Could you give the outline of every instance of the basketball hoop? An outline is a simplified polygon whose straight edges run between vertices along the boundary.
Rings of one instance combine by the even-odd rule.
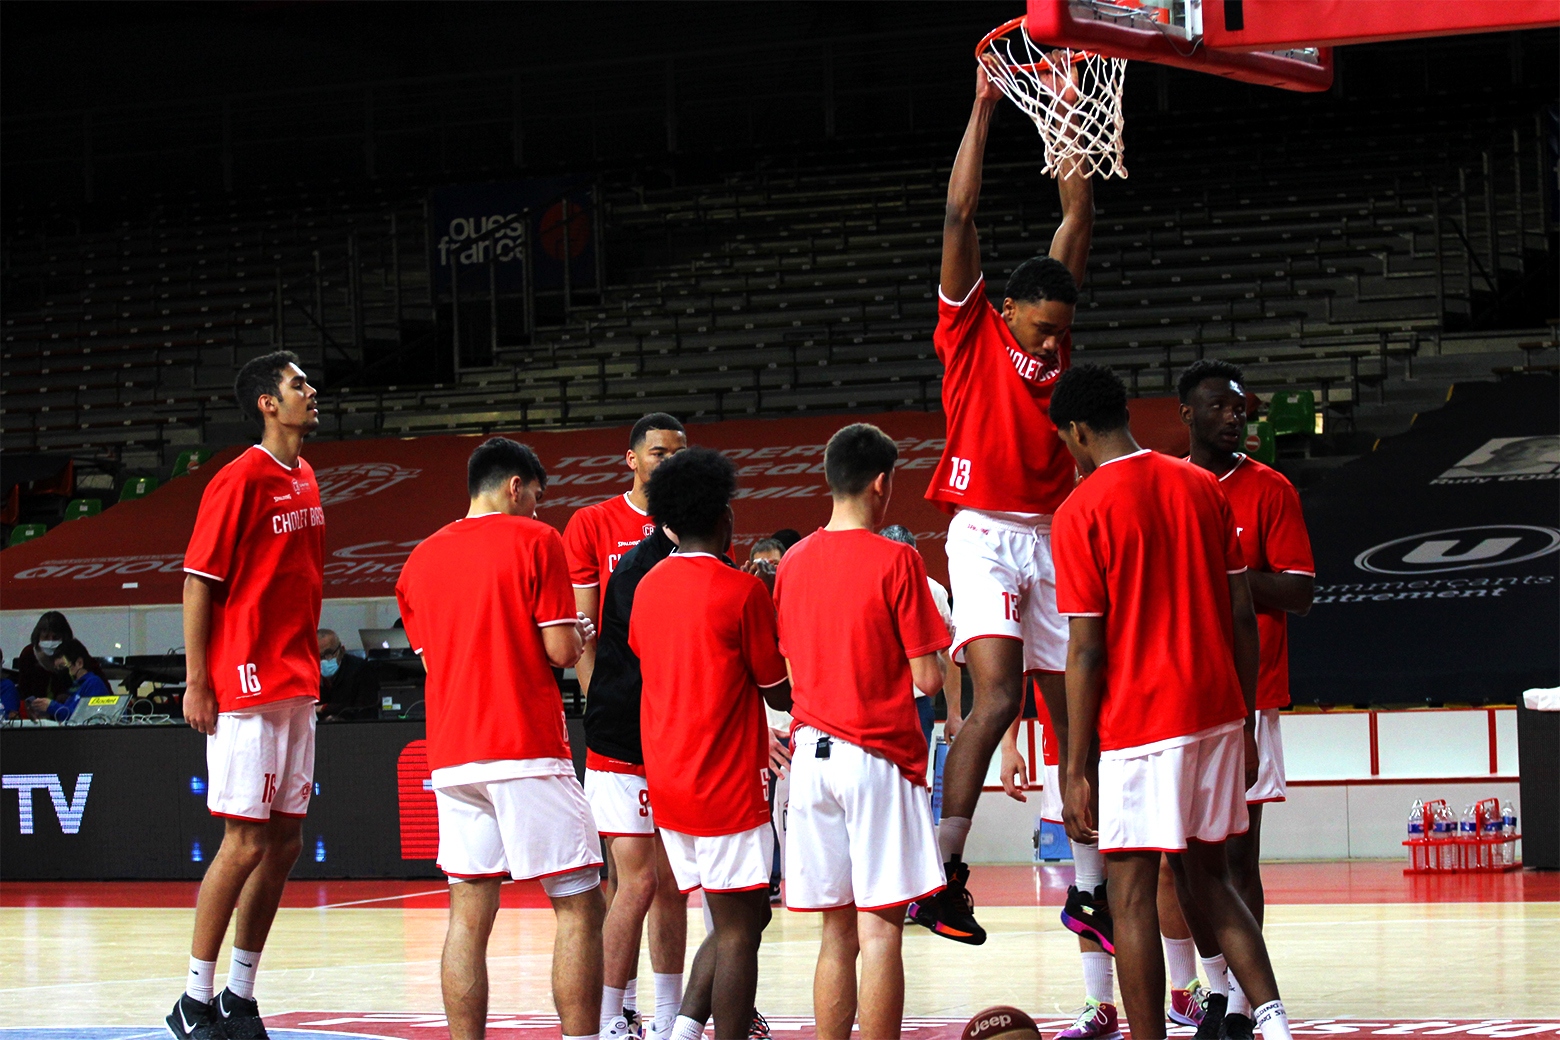
[[[1088,176],[1127,178],[1122,138],[1124,123],[1122,105],[1126,60],[1089,51],[1065,47],[1051,48],[1035,43],[1026,29],[1027,18],[1019,17],[996,28],[983,39],[975,51],[990,80],[1035,123],[1044,143],[1045,164],[1042,172],[1054,177],[1076,173]]]

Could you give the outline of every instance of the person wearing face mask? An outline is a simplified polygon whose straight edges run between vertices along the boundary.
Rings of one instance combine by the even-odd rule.
[[[56,699],[65,695],[71,684],[67,675],[56,670],[54,661],[62,645],[73,637],[73,630],[62,613],[50,611],[41,615],[32,632],[29,649],[22,652],[16,660],[18,691],[22,704],[40,698]]]
[[[321,682],[320,701],[316,709],[320,720],[336,721],[376,718],[380,697],[378,679],[365,661],[346,652],[337,634],[333,630],[321,629],[318,633],[320,654]]]
[[[50,719],[59,722],[68,721],[80,702],[94,697],[111,696],[111,692],[105,681],[91,670],[95,662],[83,644],[73,638],[65,641],[58,649],[52,663],[58,672],[68,678],[69,684],[64,699],[35,698],[28,702],[34,717]]]

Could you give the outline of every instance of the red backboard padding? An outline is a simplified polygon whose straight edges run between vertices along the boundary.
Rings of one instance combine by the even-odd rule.
[[[1267,50],[1303,46],[1338,46],[1367,42],[1545,27],[1560,25],[1560,3],[1555,0],[1203,0],[1204,42],[1210,48],[1232,51]]]

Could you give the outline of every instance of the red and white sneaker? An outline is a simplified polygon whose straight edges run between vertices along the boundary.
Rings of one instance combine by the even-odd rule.
[[[1175,1023],[1196,1028],[1200,1025],[1205,1015],[1208,995],[1211,991],[1202,985],[1199,980],[1194,979],[1186,989],[1172,989],[1168,1018]]]
[[[1118,1015],[1115,1005],[1098,1001],[1090,998],[1079,1012],[1072,1026],[1054,1035],[1056,1040],[1122,1040],[1122,1034],[1118,1027]]]

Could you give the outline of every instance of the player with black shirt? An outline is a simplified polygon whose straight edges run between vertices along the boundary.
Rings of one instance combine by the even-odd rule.
[[[605,588],[593,674],[584,717],[587,751],[586,792],[603,838],[608,842],[616,865],[618,887],[603,928],[605,958],[601,1037],[628,1036],[632,1025],[622,1013],[624,986],[636,973],[641,932],[648,915],[656,1010],[646,1032],[652,1040],[668,1035],[681,1003],[687,924],[687,897],[678,891],[660,836],[656,832],[645,777],[640,731],[641,672],[639,659],[628,646],[628,628],[637,586],[647,572],[673,552],[675,545],[658,526],[617,563]]]

